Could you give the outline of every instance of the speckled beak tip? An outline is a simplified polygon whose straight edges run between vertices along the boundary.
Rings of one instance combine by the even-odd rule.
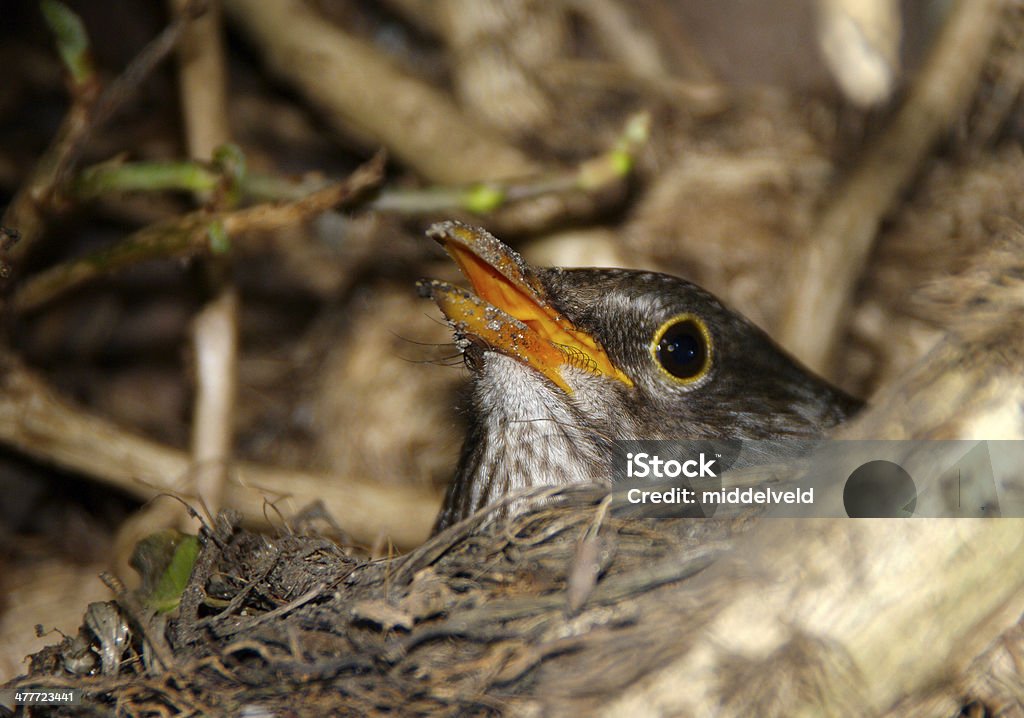
[[[448,220],[431,226],[426,234],[442,245],[472,284],[474,293],[440,281],[421,282],[418,287],[421,296],[430,297],[436,302],[461,338],[476,338],[491,348],[532,367],[569,394],[573,393],[565,379],[564,368],[570,366],[609,376],[629,385],[630,381],[611,361],[599,343],[587,333],[575,326],[551,306],[538,275],[520,255],[485,230]]]

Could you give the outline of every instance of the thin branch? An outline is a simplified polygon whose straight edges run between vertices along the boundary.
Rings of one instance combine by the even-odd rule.
[[[239,299],[237,293],[229,283],[223,287],[215,300],[208,303],[196,317],[193,326],[193,345],[196,357],[197,387],[192,432],[193,473],[196,491],[207,511],[214,515],[219,511],[230,468],[234,433],[234,404],[237,375]]]
[[[205,159],[212,157],[216,148],[232,140],[228,124],[227,75],[224,58],[220,1],[211,0],[204,13],[186,24],[178,49],[179,65],[179,89],[189,155],[194,158]],[[171,0],[171,5],[177,17],[187,19],[193,0]]]
[[[193,324],[192,342],[196,360],[196,393],[193,416],[191,449],[194,462],[192,474],[196,493],[205,509],[213,516],[219,512],[228,478],[234,440],[234,412],[237,374],[239,297],[232,280],[228,255],[224,253],[207,258],[207,274],[216,294],[198,314]],[[227,78],[223,47],[220,2],[213,0],[203,15],[187,24],[179,50],[179,87],[188,149],[191,157],[201,159],[213,158],[219,147],[225,146],[232,140],[228,123]],[[238,192],[227,191],[214,194],[210,206],[220,209],[234,208]],[[244,174],[244,158],[241,153],[228,151],[220,155],[236,156],[237,162],[222,161],[232,169],[225,176]],[[190,0],[171,0],[172,9],[181,17],[187,13]],[[205,193],[196,196],[201,201]]]
[[[590,59],[562,59],[549,65],[545,71],[546,80],[552,87],[592,87],[598,91],[606,89],[613,92],[616,87],[627,85],[653,96],[675,104],[689,114],[696,117],[717,115],[727,109],[732,101],[727,86],[711,81],[682,80],[671,75],[647,75],[639,76],[617,63]]]
[[[549,173],[515,179],[480,182],[465,186],[428,188],[420,190],[405,190],[385,189],[367,206],[374,210],[411,213],[427,213],[443,211],[468,211],[479,215],[493,212],[511,203],[531,199],[545,195],[577,190],[596,192],[624,179],[632,172],[637,154],[648,141],[650,118],[647,113],[640,113],[629,118],[614,147],[606,152],[565,171]]]
[[[76,153],[89,129],[100,88],[99,81],[92,69],[89,53],[88,37],[79,18],[61,3],[49,2],[43,5],[44,14],[54,31],[58,46],[58,52],[67,65],[71,104],[51,144],[39,159],[28,179],[14,197],[0,221],[8,234],[16,237],[17,241],[4,243],[0,251],[0,269],[5,277],[11,274],[18,260],[26,254],[41,234],[45,223],[44,216],[55,195],[57,187],[67,168],[73,165]]]
[[[481,214],[493,212],[514,202],[536,198],[548,194],[578,190],[596,193],[625,178],[632,172],[638,154],[649,139],[650,116],[646,112],[630,116],[612,149],[565,170],[506,180],[496,180],[457,186],[438,186],[412,190],[383,188],[376,197],[365,205],[365,209],[411,214],[447,211],[465,211]],[[226,177],[222,163],[191,160],[174,162],[102,163],[84,169],[73,185],[77,198],[89,199],[115,192],[178,190],[196,192],[210,192],[228,182],[233,182],[240,197],[246,199],[293,200],[323,188],[330,182],[313,175],[297,181],[275,175],[246,172],[237,177]]]
[[[0,373],[0,443],[39,460],[79,472],[145,501],[167,493],[186,494],[192,463],[189,454],[130,433],[108,421],[72,406],[59,399],[45,382],[11,358],[4,357]],[[351,478],[324,475],[238,462],[225,489],[224,504],[239,511],[250,524],[266,525],[268,500],[290,514],[319,499],[335,519],[356,540],[369,545],[382,536],[389,536],[398,546],[413,547],[427,538],[440,503],[437,495],[410,488],[379,485]]]
[[[672,74],[656,40],[646,32],[646,28],[637,27],[625,5],[611,0],[574,0],[569,5],[586,19],[609,54],[631,72],[639,76],[664,76]]]
[[[498,135],[466,118],[444,94],[398,69],[371,46],[337,28],[300,0],[226,0],[225,9],[234,22],[258,48],[275,73],[290,83],[315,106],[324,111],[327,120],[346,136],[382,144],[389,152],[430,181],[445,184],[461,184],[487,179],[521,176],[538,173],[540,167]]]
[[[226,176],[224,163],[195,160],[177,161],[152,161],[132,162],[110,161],[91,166],[81,171],[69,189],[74,197],[81,200],[90,200],[110,193],[131,192],[184,191],[200,194],[212,192],[227,182],[233,182],[241,200],[254,201],[295,201],[328,186],[333,183],[314,172],[302,179],[294,180],[279,176],[246,171],[235,178]]]
[[[383,175],[384,155],[379,155],[355,171],[350,177],[293,202],[260,204],[241,210],[216,212],[198,211],[144,228],[114,246],[48,269],[26,280],[11,297],[13,310],[23,312],[39,307],[66,292],[96,278],[151,259],[181,257],[227,251],[226,242],[248,231],[270,231],[299,224],[331,209],[351,202],[363,192],[379,183]]]
[[[69,171],[73,168],[87,139],[126,102],[157,65],[165,58],[177,41],[183,26],[181,21],[173,23],[145,47],[120,76],[101,95],[98,79],[93,75],[77,76],[86,66],[79,60],[88,50],[85,33],[68,30],[68,25],[76,25],[65,16],[71,13],[66,8],[59,12],[63,29],[58,28],[61,56],[70,56],[75,64],[70,71],[75,80],[71,85],[72,103],[53,141],[37,163],[31,175],[15,196],[0,221],[3,226],[18,233],[20,240],[9,248],[0,248],[0,275],[10,274],[14,265],[27,254],[42,233],[46,215],[52,208]]]
[[[781,342],[812,368],[821,371],[828,368],[830,357],[845,328],[845,319],[854,288],[865,269],[881,220],[914,175],[927,152],[962,112],[977,84],[994,32],[1004,14],[1005,0],[959,0],[907,100],[875,142],[867,148],[861,161],[821,214],[808,242],[799,248],[792,262],[792,276],[798,279],[782,320]]]

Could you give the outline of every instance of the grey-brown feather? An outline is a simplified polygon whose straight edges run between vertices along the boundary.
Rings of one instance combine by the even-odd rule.
[[[632,379],[633,386],[582,370],[570,370],[566,378],[574,392],[570,395],[524,364],[472,342],[465,343],[468,362],[474,369],[472,416],[456,476],[448,490],[436,527],[437,531],[516,490],[541,485],[611,481],[613,439],[761,439],[818,437],[859,409],[862,404],[800,366],[757,327],[699,287],[670,275],[617,269],[537,269],[550,301],[564,316],[599,341],[614,364]],[[686,312],[700,317],[709,328],[713,346],[713,364],[704,379],[688,387],[672,381],[656,365],[650,349],[655,332],[666,320]]]

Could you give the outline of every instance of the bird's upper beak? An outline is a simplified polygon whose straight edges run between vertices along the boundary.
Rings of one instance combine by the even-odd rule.
[[[631,387],[630,379],[612,363],[602,346],[588,333],[578,328],[553,308],[537,275],[518,253],[484,230],[456,222],[451,221],[434,224],[426,233],[442,245],[472,284],[475,293],[438,280],[420,283],[421,290],[435,301],[460,334],[478,339],[494,350],[516,359],[538,371],[568,394],[573,392],[565,377],[565,369],[570,367],[613,378]]]

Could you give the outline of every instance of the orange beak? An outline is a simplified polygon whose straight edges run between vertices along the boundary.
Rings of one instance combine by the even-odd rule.
[[[568,394],[573,394],[563,372],[570,367],[613,378],[631,387],[632,381],[613,364],[602,347],[592,336],[575,326],[551,306],[540,282],[530,267],[517,253],[484,230],[455,222],[441,222],[428,229],[428,235],[439,242],[456,262],[473,287],[474,293],[437,280],[421,283],[421,289],[435,301],[460,334],[475,337],[494,350],[516,359],[541,373]]]

